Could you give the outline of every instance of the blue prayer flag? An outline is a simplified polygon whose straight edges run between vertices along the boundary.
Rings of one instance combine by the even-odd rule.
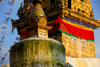
[[[0,28],[2,29],[6,29],[8,27],[6,26],[2,27]]]
[[[1,59],[4,60],[6,58],[4,57]]]
[[[16,37],[16,40],[20,40],[20,38],[18,37]]]
[[[14,2],[10,1],[8,1],[8,4],[12,6],[14,5]]]

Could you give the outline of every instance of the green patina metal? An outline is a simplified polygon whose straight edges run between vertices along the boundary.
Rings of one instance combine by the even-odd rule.
[[[19,65],[17,66],[21,66],[24,62],[26,65],[27,62],[31,62],[31,65],[34,61],[35,62],[41,63],[41,59],[43,63],[47,63],[45,62],[52,63],[56,63],[56,65],[58,65],[62,67],[65,63],[65,50],[64,46],[60,43],[56,42],[52,40],[47,40],[37,39],[39,40],[35,39],[27,39],[27,40],[16,43],[13,47],[12,45],[11,52],[11,58],[13,55],[14,60],[16,59],[14,58],[17,58],[18,55],[18,64],[15,60],[14,62],[13,60],[13,63]],[[39,62],[39,58],[41,55],[42,59],[41,58]],[[42,55],[43,53],[44,55],[45,56]],[[14,64],[10,65],[12,66]],[[37,55],[37,59],[36,57]],[[60,57],[61,56],[63,57]]]

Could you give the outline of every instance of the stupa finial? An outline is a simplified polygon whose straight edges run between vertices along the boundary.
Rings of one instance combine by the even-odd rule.
[[[31,12],[30,16],[38,17],[45,16],[44,10],[43,9],[41,5],[42,0],[34,0],[33,2],[34,6]]]

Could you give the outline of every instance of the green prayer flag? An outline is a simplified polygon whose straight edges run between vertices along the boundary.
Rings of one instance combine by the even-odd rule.
[[[5,55],[6,56],[8,53],[5,54]]]

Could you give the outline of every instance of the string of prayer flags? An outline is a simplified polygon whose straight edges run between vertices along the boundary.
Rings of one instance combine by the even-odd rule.
[[[4,57],[2,59],[1,64],[5,58],[5,56],[9,53],[6,53]]]
[[[10,53],[10,49],[9,49],[7,53],[6,53],[2,59],[1,63],[3,63],[3,61],[8,54],[9,51]],[[20,38],[19,35],[18,37],[17,35],[16,40],[18,40],[19,42]],[[14,41],[14,44],[18,42]],[[3,31],[3,32],[7,32],[5,31],[7,30]],[[12,48],[13,44],[12,46],[10,48]],[[1,48],[0,48],[1,50],[3,49]],[[2,44],[1,45],[2,47]]]
[[[7,15],[9,15],[9,17],[5,18],[5,21],[4,19],[2,23],[7,24],[8,24],[8,23],[12,9],[12,8],[7,12],[4,13]],[[5,31],[1,32],[3,35],[3,37],[1,37],[0,44],[0,52],[1,50],[2,52],[2,47],[5,35],[6,31],[7,30],[3,30]],[[15,1],[16,0],[10,0],[12,1],[8,1],[8,5],[13,6]],[[8,54],[9,51],[10,53],[10,49],[4,56],[5,57],[2,57],[1,63],[3,63],[3,61]],[[6,26],[1,26],[0,29],[5,29],[8,27]],[[0,53],[1,56],[1,52]],[[16,43],[16,42],[15,41],[15,43]]]

